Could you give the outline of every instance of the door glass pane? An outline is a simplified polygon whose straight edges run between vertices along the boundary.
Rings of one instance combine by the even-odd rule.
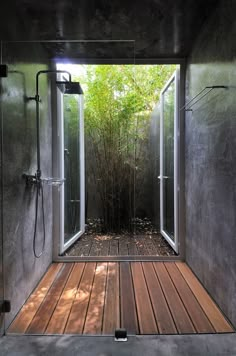
[[[175,101],[175,80],[169,86],[165,92],[163,96],[163,229],[169,236],[174,241],[174,127],[175,107],[174,109]]]
[[[64,222],[65,244],[72,237],[80,231],[80,141],[80,125],[79,106],[78,95],[63,95],[64,107],[64,176],[65,180],[64,187]]]

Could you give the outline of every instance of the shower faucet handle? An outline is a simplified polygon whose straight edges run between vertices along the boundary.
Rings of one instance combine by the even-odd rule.
[[[38,182],[36,175],[34,175],[24,174],[26,173],[22,174],[22,178],[25,179],[26,183],[26,186],[31,186],[37,184],[37,180]]]
[[[65,178],[49,177],[45,177],[47,178],[42,178],[42,182],[48,184],[46,185],[56,186],[60,186],[65,182]]]

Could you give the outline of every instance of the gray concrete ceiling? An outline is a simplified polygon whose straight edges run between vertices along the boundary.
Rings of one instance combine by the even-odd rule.
[[[100,0],[50,0],[46,1],[24,0],[18,0],[15,4],[10,1],[6,3],[5,10],[0,13],[0,37],[4,40],[87,40],[135,40],[136,58],[147,58],[186,57],[189,53],[193,42],[207,17],[212,13],[217,5],[218,0]],[[120,51],[131,56],[133,44],[120,44]],[[84,51],[85,55],[90,52],[94,54],[92,49],[95,45],[89,44]],[[58,46],[52,50],[58,51]],[[99,45],[100,51],[101,47],[105,45]]]

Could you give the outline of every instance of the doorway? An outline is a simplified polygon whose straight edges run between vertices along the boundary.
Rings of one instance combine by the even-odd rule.
[[[158,177],[160,180],[160,230],[162,235],[177,253],[179,249],[178,246],[178,189],[179,185],[178,170],[178,145],[177,136],[179,129],[179,72],[177,69],[173,75],[164,87],[161,93],[161,105],[160,128],[160,176]]]
[[[67,258],[99,256],[156,256],[178,256],[178,226],[177,165],[177,145],[176,133],[178,129],[179,73],[176,65],[143,66],[125,65],[81,65],[78,76],[85,91],[85,108],[82,95],[79,98],[77,111],[73,97],[60,94],[58,109],[60,139],[59,143],[60,177],[65,180],[60,192],[60,212],[59,216],[60,232],[60,240],[59,255]],[[140,92],[145,76],[153,75],[152,89],[154,96],[149,94],[141,101],[134,96],[135,90]],[[82,70],[89,72],[89,81],[81,76]],[[157,117],[151,112],[156,105],[160,108]],[[160,84],[157,80],[157,71],[159,76],[165,74]],[[168,172],[169,178],[168,184],[163,183]],[[133,90],[127,83],[127,77],[132,82]],[[165,224],[172,229],[169,237]],[[109,115],[106,119],[106,104],[109,108]],[[107,86],[112,86],[112,93],[107,92]],[[122,100],[127,102],[124,109]],[[153,131],[153,125],[159,127]],[[99,98],[94,104],[94,97]],[[164,174],[166,168],[170,170]],[[171,226],[173,219],[175,226]],[[164,153],[166,161],[164,166]],[[73,140],[75,146],[71,146]]]

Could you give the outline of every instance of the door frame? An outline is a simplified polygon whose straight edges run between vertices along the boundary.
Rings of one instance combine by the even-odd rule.
[[[177,254],[179,251],[179,201],[178,203],[179,195],[178,196],[179,188],[179,176],[178,172],[179,166],[178,162],[179,150],[178,138],[179,134],[179,70],[177,69],[168,81],[164,87],[161,91],[160,98],[161,107],[160,114],[160,177],[160,231],[163,237],[164,237],[174,250]],[[174,81],[175,92],[174,97],[174,158],[173,156],[174,162],[174,242],[173,240],[164,229],[164,182],[163,182],[165,178],[163,174],[164,160],[163,146],[164,144],[164,95],[165,93]]]
[[[53,216],[53,262],[86,262],[107,261],[107,262],[124,261],[185,261],[185,237],[186,229],[185,225],[186,221],[185,216],[185,159],[184,161],[185,153],[185,111],[183,110],[179,112],[179,126],[178,141],[179,149],[178,153],[179,181],[179,254],[175,256],[86,256],[82,257],[76,256],[61,256],[58,254],[59,238],[59,230],[58,226],[55,222],[55,218],[58,213],[58,195],[53,192],[53,201],[55,206]],[[180,77],[179,75],[180,84],[179,99],[181,108],[185,103],[185,97],[186,65],[186,58],[161,58],[163,59],[151,58],[140,59],[136,58],[135,63],[138,64],[166,65],[174,64],[179,65]],[[75,58],[73,63],[82,64],[134,64],[132,63],[128,63],[114,59],[109,59],[109,61],[103,60],[77,60]],[[53,124],[55,128],[53,131],[53,157],[57,157],[58,153],[57,148],[57,117],[55,111],[53,111]],[[58,163],[57,159],[53,159],[53,172],[58,172]],[[56,108],[56,99],[54,95],[52,95],[52,103],[54,100]]]
[[[59,227],[59,256],[63,253],[75,242],[82,236],[85,230],[85,164],[84,141],[84,105],[83,94],[79,94],[78,97],[79,129],[79,153],[80,157],[79,161],[80,167],[80,175],[79,179],[80,189],[80,230],[65,243],[64,240],[65,205],[64,186],[64,182],[59,189],[59,215],[57,216]],[[57,91],[57,100],[58,142],[58,152],[59,154],[58,158],[59,178],[63,179],[65,178],[64,163],[64,116],[63,95],[58,88]]]

